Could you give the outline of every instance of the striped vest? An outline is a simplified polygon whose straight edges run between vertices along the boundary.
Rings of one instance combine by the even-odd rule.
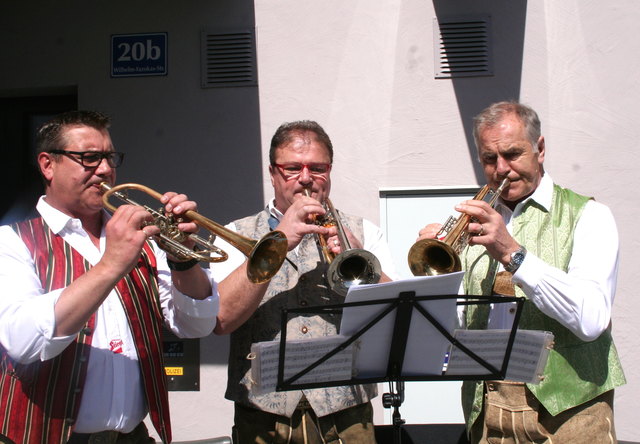
[[[87,367],[95,318],[95,313],[78,334],[76,339],[59,355],[53,359],[26,364],[20,364],[11,359],[4,349],[0,349],[0,432],[19,444],[63,444],[69,439],[79,409]],[[144,391],[152,422],[164,443],[171,442],[171,434],[168,401],[162,351],[162,328],[163,318],[158,295],[156,260],[150,244],[146,243],[136,267],[116,285],[116,291],[125,309],[129,326],[134,337],[144,386]],[[66,287],[90,268],[90,264],[62,238],[51,231],[41,217],[14,224],[13,228],[23,241],[31,253],[36,271],[46,292]]]
[[[625,380],[611,334],[611,325],[594,341],[584,342],[558,322],[545,315],[527,299],[524,305],[519,325],[521,329],[553,331],[555,345],[551,351],[544,372],[544,380],[538,385],[527,384],[534,395],[550,413],[554,415],[588,401],[603,393],[623,384]],[[523,211],[512,223],[513,237],[530,252],[549,264],[564,271],[568,269],[572,253],[575,227],[589,198],[580,195],[554,184],[553,198],[550,210],[546,210],[530,200]],[[464,251],[462,268],[467,271],[464,280],[465,293],[490,295],[499,263],[488,255],[483,246],[473,246]],[[469,430],[481,412],[483,396],[483,384],[467,380],[463,385],[462,394],[463,408]],[[486,328],[489,309],[485,306],[469,306],[467,313],[468,328]],[[516,285],[516,296],[526,298],[524,292]]]

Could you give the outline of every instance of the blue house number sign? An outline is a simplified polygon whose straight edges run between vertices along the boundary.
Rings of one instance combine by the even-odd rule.
[[[167,75],[167,33],[151,33],[147,34],[137,34],[115,35],[111,35],[111,77],[154,76]]]

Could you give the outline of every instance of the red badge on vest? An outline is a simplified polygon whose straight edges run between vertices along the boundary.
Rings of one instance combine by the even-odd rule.
[[[115,340],[110,341],[110,350],[114,353],[122,353],[123,351],[122,349],[123,341],[119,339],[115,339]]]

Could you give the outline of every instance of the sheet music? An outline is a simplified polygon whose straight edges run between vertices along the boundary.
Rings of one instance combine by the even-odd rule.
[[[300,340],[288,340],[286,348],[286,360],[284,370],[284,380],[288,379],[304,369],[346,341],[347,337],[340,335],[330,336]],[[251,376],[254,383],[253,389],[259,394],[275,391],[277,384],[280,340],[252,344],[250,358],[252,359]],[[294,382],[295,384],[325,382],[351,379],[352,374],[355,349],[355,342]]]
[[[534,330],[517,330],[506,373],[505,380],[516,381],[537,384],[541,381],[549,352],[553,345],[554,336],[550,332]],[[511,330],[499,330],[456,330],[454,336],[465,346],[499,370],[502,366],[507,344]],[[452,375],[487,374],[489,371],[456,347],[452,347],[451,354],[446,374]]]
[[[412,317],[402,374],[406,376],[423,375],[440,375],[450,343],[423,315],[414,309]],[[436,276],[426,276],[373,285],[362,285],[350,288],[345,302],[372,301],[384,299],[397,298],[401,292],[412,291],[418,296],[458,294],[464,272],[460,272]],[[364,378],[384,376],[387,372],[388,360],[393,333],[396,311],[394,310],[360,338],[361,342],[355,366],[356,377]],[[344,308],[340,333],[346,336],[351,336],[368,323],[387,307],[387,303],[367,306],[351,307]],[[426,310],[448,331],[452,334],[457,318],[455,298],[441,300],[422,301],[418,303]]]

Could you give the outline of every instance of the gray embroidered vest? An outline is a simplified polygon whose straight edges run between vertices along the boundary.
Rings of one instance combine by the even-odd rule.
[[[378,393],[375,385],[360,385],[335,387],[297,391],[276,392],[258,395],[251,390],[250,362],[247,358],[252,343],[280,339],[281,309],[286,308],[326,305],[342,303],[345,299],[329,289],[324,276],[327,267],[320,262],[319,252],[314,236],[306,235],[298,246],[297,252],[290,251],[281,269],[272,279],[259,307],[247,322],[231,334],[231,340],[226,398],[239,403],[271,413],[290,417],[304,394],[318,416],[322,416],[369,401]],[[287,326],[287,339],[302,339],[338,334],[341,317],[333,314],[321,315],[302,314],[289,320]],[[239,233],[252,238],[260,238],[269,231],[269,214],[266,210],[254,215],[234,222]],[[358,239],[363,240],[362,219],[339,212],[341,220]]]
[[[544,380],[538,385],[528,384],[528,388],[553,416],[559,413],[588,401],[601,394],[625,383],[625,379],[611,335],[611,326],[594,341],[584,342],[559,323],[545,315],[530,300],[526,300],[518,328],[550,331],[554,333],[555,343],[544,371]],[[527,203],[522,213],[513,220],[512,229],[514,238],[530,252],[549,264],[562,270],[567,271],[571,257],[575,227],[589,198],[580,195],[554,184],[552,204],[549,212],[532,201]],[[465,294],[490,294],[499,263],[492,259],[482,246],[473,246],[463,252],[463,269],[467,271],[464,280]],[[467,381],[463,384],[462,399],[464,413],[469,429],[482,411],[483,385],[479,382]],[[468,310],[467,321],[469,328],[486,328],[488,312],[486,306]],[[516,296],[526,298],[524,292],[516,286]]]

